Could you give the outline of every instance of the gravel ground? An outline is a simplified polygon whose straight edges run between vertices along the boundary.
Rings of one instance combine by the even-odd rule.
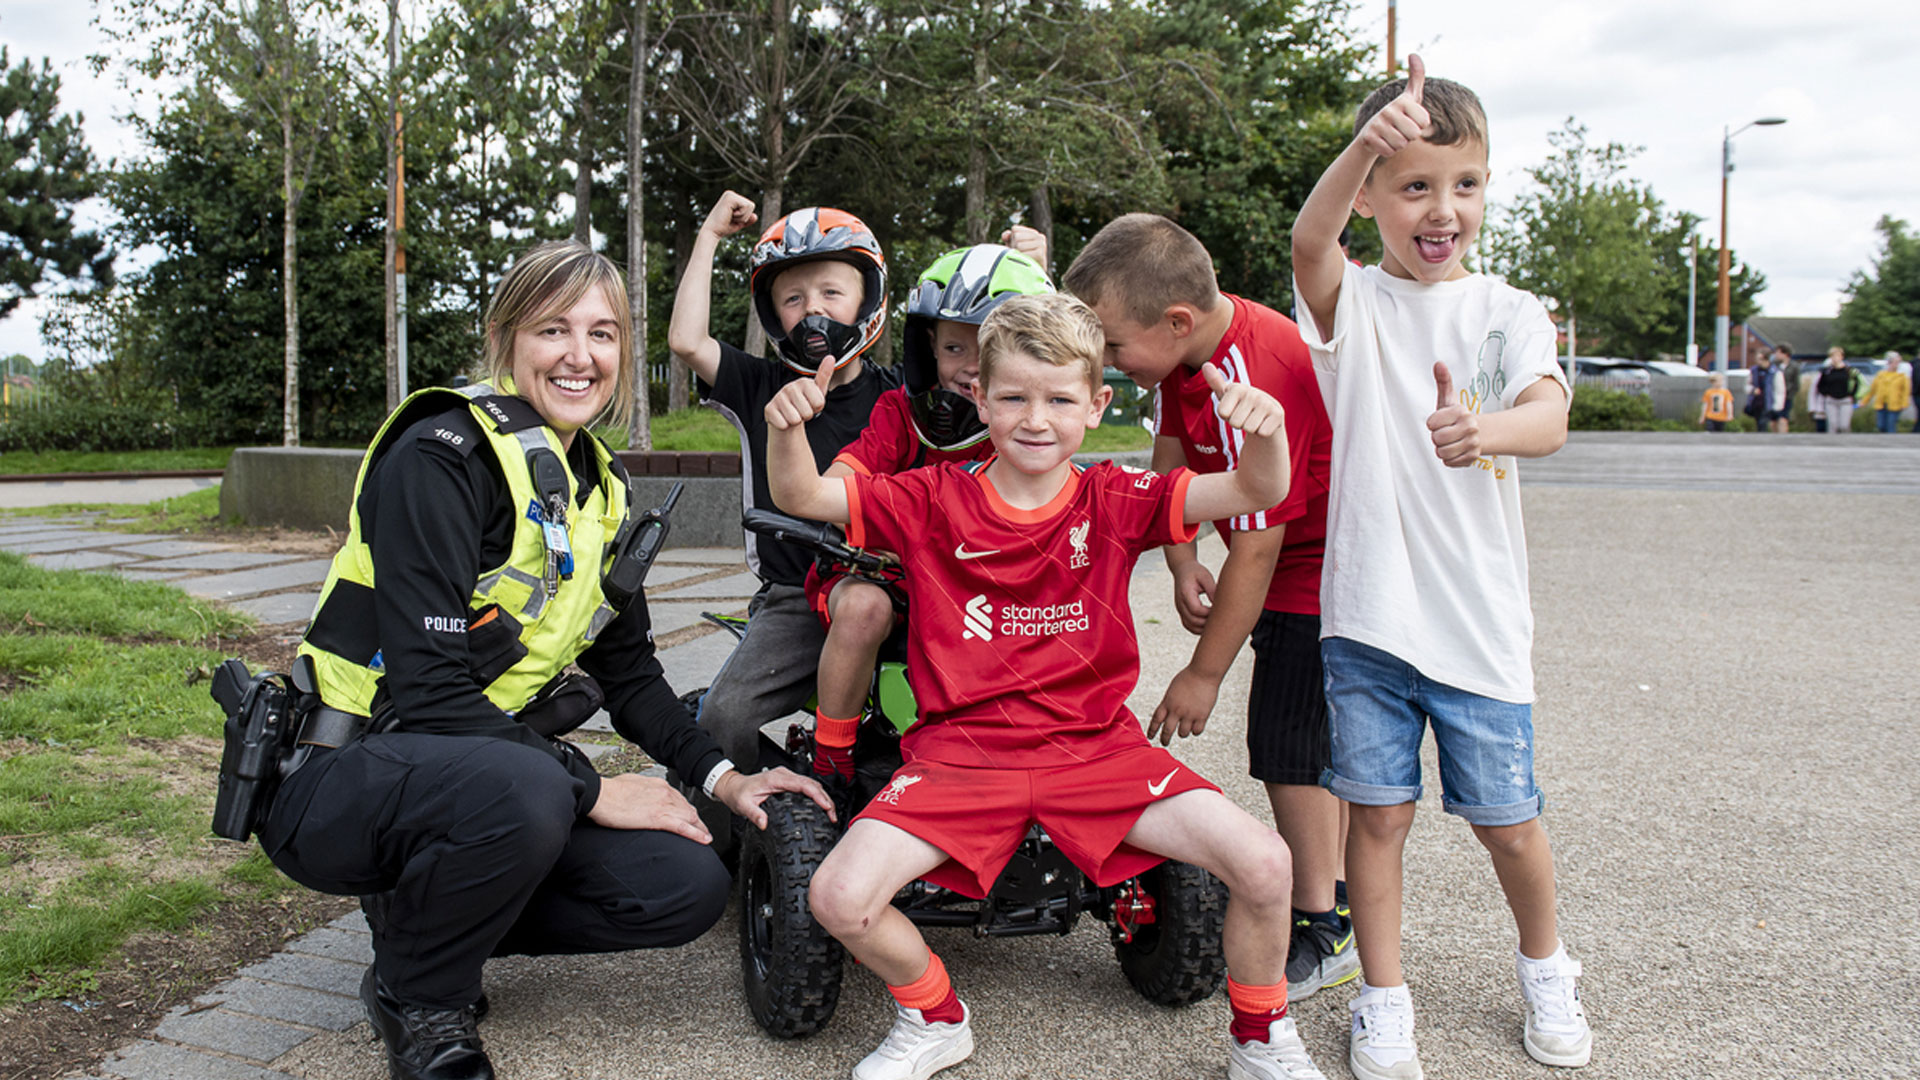
[[[1902,640],[1920,590],[1903,543],[1920,531],[1920,496],[1647,491],[1529,485],[1527,503],[1537,628],[1537,766],[1558,861],[1563,937],[1587,970],[1582,984],[1597,1043],[1586,1077],[1920,1077],[1920,906],[1907,875],[1920,855],[1909,650]],[[850,968],[836,1019],[812,1039],[776,1043],[753,1026],[740,999],[733,913],[701,941],[680,950],[626,956],[497,961],[487,969],[494,1010],[482,1031],[503,1077],[839,1077],[883,1035],[891,1016],[878,979]],[[977,1054],[942,1078],[1217,1077],[1224,1071],[1225,996],[1168,1012],[1138,999],[1122,980],[1103,929],[1086,920],[1067,938],[980,941],[949,931],[931,936],[976,1015]],[[1551,1076],[1523,1053],[1513,933],[1487,860],[1465,825],[1440,813],[1433,783],[1408,850],[1406,952],[1427,1075],[1441,1079]],[[1265,802],[1242,768],[1247,657],[1241,657],[1206,735],[1175,749],[1257,814]],[[1147,712],[1192,645],[1171,614],[1165,569],[1150,556],[1135,582],[1146,666],[1134,709]],[[292,1075],[339,1080],[380,1080],[382,1060],[364,1027],[312,1039],[275,1065]],[[1294,1006],[1309,1047],[1329,1077],[1345,1077],[1348,986]]]

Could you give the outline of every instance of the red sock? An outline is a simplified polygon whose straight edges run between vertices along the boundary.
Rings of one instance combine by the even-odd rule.
[[[959,1023],[965,1015],[959,1000],[953,990],[944,964],[938,956],[929,950],[928,968],[919,978],[903,986],[888,986],[889,991],[902,1007],[919,1010],[927,1022]]]
[[[837,719],[829,717],[823,712],[816,712],[814,770],[816,776],[822,779],[837,778],[850,781],[854,775],[854,765],[852,751],[860,718],[858,714],[851,718]]]
[[[1266,1042],[1270,1035],[1270,1024],[1288,1014],[1287,983],[1283,980],[1270,986],[1246,986],[1229,977],[1227,981],[1229,1003],[1232,1015],[1231,1032],[1233,1038],[1240,1043]]]

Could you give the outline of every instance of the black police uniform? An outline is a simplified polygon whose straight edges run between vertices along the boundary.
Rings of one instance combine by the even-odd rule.
[[[321,892],[362,895],[374,936],[376,974],[393,997],[412,1006],[456,1010],[478,999],[483,962],[491,955],[591,953],[683,944],[707,930],[724,910],[730,879],[709,847],[666,831],[604,829],[586,817],[599,795],[600,779],[581,751],[520,725],[489,700],[469,672],[465,634],[444,632],[445,616],[464,617],[478,573],[507,559],[516,523],[506,484],[470,410],[463,407],[416,423],[373,465],[363,486],[358,508],[376,572],[376,627],[397,722],[393,730],[315,753],[282,784],[258,832],[265,851],[288,876]],[[715,741],[692,722],[667,683],[654,650],[645,600],[636,598],[575,662],[601,684],[617,731],[683,776],[704,778],[724,757]],[[576,438],[567,457],[584,499],[597,473],[585,438]],[[435,430],[470,436],[455,443]]]

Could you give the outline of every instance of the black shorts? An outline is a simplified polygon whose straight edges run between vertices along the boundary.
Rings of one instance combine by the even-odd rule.
[[[1330,763],[1330,736],[1320,644],[1320,616],[1264,610],[1250,636],[1254,654],[1247,732],[1251,776],[1267,783],[1315,786]]]

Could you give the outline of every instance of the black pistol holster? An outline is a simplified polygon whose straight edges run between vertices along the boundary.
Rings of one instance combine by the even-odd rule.
[[[245,842],[256,829],[294,752],[305,718],[320,705],[310,658],[299,657],[290,676],[267,671],[254,676],[242,660],[230,657],[215,671],[210,693],[226,714],[223,749],[212,826],[215,835]]]

